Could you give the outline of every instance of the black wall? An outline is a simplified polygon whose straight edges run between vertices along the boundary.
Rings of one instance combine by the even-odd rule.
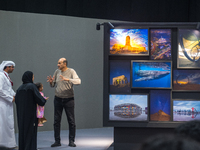
[[[143,21],[148,22],[195,22],[200,21],[200,1],[198,0],[97,0],[39,0],[0,0],[0,10],[27,12],[35,13],[50,14],[61,15],[83,17],[90,18],[109,19],[126,21],[143,22]]]

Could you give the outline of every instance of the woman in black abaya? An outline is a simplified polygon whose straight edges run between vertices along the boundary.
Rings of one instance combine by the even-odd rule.
[[[17,111],[17,115],[19,134],[19,150],[36,150],[37,148],[37,130],[38,120],[36,115],[36,111],[37,105],[44,106],[46,102],[46,100],[42,97],[37,88],[33,83],[34,77],[33,73],[31,71],[27,71],[23,74],[22,78],[23,84],[18,88],[16,93],[15,100]]]

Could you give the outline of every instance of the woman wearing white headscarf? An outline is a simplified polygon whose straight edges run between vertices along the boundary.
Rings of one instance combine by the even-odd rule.
[[[13,73],[12,72],[14,69],[15,63],[12,61],[3,61],[0,66],[0,146],[9,147],[7,148],[12,148],[16,147],[15,133],[14,130],[14,123],[13,108],[13,104],[15,93],[12,88],[13,83],[9,77],[9,73]]]

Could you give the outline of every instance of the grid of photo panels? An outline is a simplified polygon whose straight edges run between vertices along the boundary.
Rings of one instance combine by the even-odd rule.
[[[172,93],[178,92],[176,93],[187,92],[187,93],[194,92],[200,92],[200,31],[196,29],[180,29],[177,27],[175,32],[169,27],[163,28],[156,28],[152,27],[144,28],[138,28],[110,29],[109,38],[109,49],[105,49],[105,51],[109,51],[109,55],[108,66],[109,70],[108,77],[109,82],[108,93],[109,106],[105,108],[109,109],[108,114],[108,121],[110,122],[155,123],[168,123],[181,122],[195,120],[200,120],[200,99],[195,98],[187,99],[182,96],[174,98]],[[176,33],[176,37],[171,35]],[[174,55],[175,52],[178,56]],[[173,63],[175,62],[176,66]]]

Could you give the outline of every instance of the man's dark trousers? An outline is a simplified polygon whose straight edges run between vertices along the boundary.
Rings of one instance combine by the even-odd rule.
[[[66,113],[69,126],[69,142],[74,142],[75,140],[75,133],[76,127],[75,123],[74,110],[74,97],[70,98],[60,98],[55,96],[54,99],[54,135],[55,141],[56,143],[60,143],[60,133],[61,121],[63,109],[64,108]]]

